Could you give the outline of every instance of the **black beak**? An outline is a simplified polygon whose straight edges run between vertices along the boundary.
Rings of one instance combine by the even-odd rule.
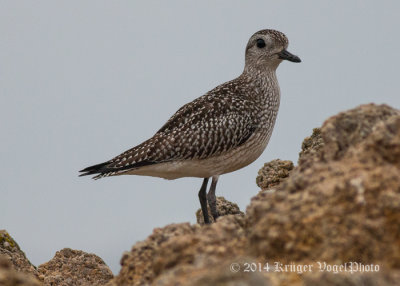
[[[298,56],[292,54],[285,49],[282,50],[282,51],[278,53],[279,58],[284,60],[288,60],[289,61],[298,63],[302,61],[301,60]]]

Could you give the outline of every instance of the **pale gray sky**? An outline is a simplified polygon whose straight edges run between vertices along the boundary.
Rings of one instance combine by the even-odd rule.
[[[197,193],[202,179],[187,178],[173,181],[147,177],[124,176],[93,181],[87,177],[78,179],[78,170],[95,163],[103,162],[150,137],[179,107],[218,85],[239,75],[243,69],[245,48],[248,38],[258,30],[270,27],[284,32],[290,40],[289,51],[300,56],[303,62],[299,64],[284,62],[278,69],[282,98],[277,122],[269,145],[261,157],[249,167],[220,177],[217,193],[245,208],[258,189],[255,183],[257,172],[263,163],[276,158],[296,160],[303,139],[328,116],[364,103],[385,103],[400,108],[398,71],[400,62],[400,3],[396,1],[172,1],[4,1],[0,3],[0,137],[0,228],[5,228],[12,234],[34,264],[38,265],[51,259],[58,249],[69,247],[95,253],[104,259],[114,272],[118,271],[122,252],[130,249],[135,242],[146,238],[154,228],[177,222],[195,222],[194,212],[199,208]]]

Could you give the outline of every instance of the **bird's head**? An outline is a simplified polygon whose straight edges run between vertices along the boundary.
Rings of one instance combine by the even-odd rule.
[[[294,55],[287,51],[288,44],[288,40],[286,36],[282,33],[275,30],[268,29],[259,31],[252,35],[248,42],[246,49],[245,60],[245,69],[253,69],[261,71],[268,69],[275,70],[282,61],[286,60],[297,63],[301,61],[299,57]]]

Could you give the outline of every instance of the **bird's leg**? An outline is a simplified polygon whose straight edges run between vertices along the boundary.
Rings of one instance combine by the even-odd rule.
[[[204,223],[206,224],[210,224],[209,215],[208,217],[207,199],[207,186],[209,178],[204,178],[201,188],[198,194],[204,219]]]
[[[216,197],[215,193],[216,187],[218,181],[219,175],[218,176],[214,176],[212,177],[212,181],[209,192],[208,192],[207,196],[208,204],[209,204],[211,213],[214,219],[215,222],[219,215],[217,210],[216,201]]]

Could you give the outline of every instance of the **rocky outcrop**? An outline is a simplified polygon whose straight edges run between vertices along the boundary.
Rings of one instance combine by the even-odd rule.
[[[397,285],[400,277],[400,112],[388,106],[368,104],[339,114],[330,118],[319,128],[314,129],[312,135],[304,140],[296,168],[291,161],[275,160],[265,164],[259,172],[256,181],[261,190],[251,201],[244,215],[235,204],[219,196],[217,206],[221,216],[212,225],[203,225],[201,211],[197,212],[198,224],[192,225],[188,223],[174,224],[155,229],[147,239],[134,245],[121,259],[121,272],[113,279],[111,272],[101,259],[95,255],[64,248],[50,261],[40,266],[38,271],[29,262],[14,240],[5,232],[0,233],[0,251],[5,257],[0,264],[0,285],[38,285],[34,275],[38,275],[45,285],[193,285],[197,286],[220,285],[279,285],[326,286]],[[13,284],[4,284],[9,276]]]
[[[27,258],[24,252],[20,248],[16,241],[10,236],[6,230],[0,230],[0,256],[3,256],[3,258],[8,260],[12,265],[14,269],[21,272],[25,272],[30,273],[38,277],[38,273],[36,267],[32,265],[30,261]]]
[[[285,161],[278,159],[269,162],[264,164],[264,165],[259,171],[256,180],[257,185],[263,190],[268,189],[280,184],[285,178],[287,178],[294,167],[293,162],[286,160]]]
[[[33,274],[26,272],[22,272],[15,269],[16,267],[10,260],[6,255],[0,255],[0,286],[40,286],[41,284],[37,278]]]
[[[70,248],[64,248],[63,250],[57,251],[53,259],[39,266],[38,270],[44,285],[53,286],[53,285],[62,286],[75,286],[105,285],[113,276],[111,271],[101,258],[93,254],[89,254],[82,251],[69,249]]]
[[[391,286],[398,285],[399,280],[400,276],[396,273],[365,273],[342,273],[338,274],[330,272],[319,272],[310,274],[304,275],[304,286]]]
[[[313,129],[313,134],[304,140],[298,164],[294,170],[291,161],[275,160],[264,165],[256,179],[261,190],[248,207],[245,216],[231,215],[219,218],[214,224],[202,226],[185,224],[172,225],[157,230],[146,240],[137,244],[125,254],[121,262],[122,268],[120,274],[113,279],[110,285],[330,285],[392,285],[400,276],[400,112],[385,105],[378,106],[370,104],[330,117],[321,128]],[[373,273],[359,272],[319,272],[319,262],[336,267],[348,263],[378,266]],[[314,271],[306,271],[300,275],[298,271],[280,271],[277,267],[265,268],[267,262],[272,266],[277,262],[288,265],[309,265]],[[248,273],[243,272],[246,261],[265,267]]]
[[[111,271],[101,258],[93,254],[89,254],[82,251],[69,249],[67,248],[57,252],[53,259],[46,263],[40,265],[38,269],[30,263],[13,238],[3,229],[0,233],[0,286],[40,286],[71,286],[78,285],[82,286],[97,285],[104,285],[112,279],[113,275]]]
[[[217,197],[216,200],[216,205],[219,216],[234,215],[239,215],[244,216],[244,213],[240,211],[240,210],[237,204],[231,202],[226,200],[224,197]],[[204,218],[203,213],[201,209],[198,209],[196,213],[196,219],[198,224],[204,225]],[[215,222],[210,210],[210,208],[208,205],[208,213],[211,223]]]
[[[321,129],[319,128],[314,128],[311,136],[307,137],[303,140],[301,152],[299,153],[299,157],[298,164],[301,165],[305,165],[306,162],[312,163],[314,160],[318,160],[318,153],[319,155],[321,149],[324,145],[324,141],[321,134]]]
[[[318,148],[314,155],[304,158],[288,179],[278,186],[274,193],[263,193],[257,203],[250,205],[247,211],[249,226],[249,243],[250,253],[257,256],[288,261],[317,260],[329,262],[343,262],[354,261],[364,263],[379,263],[389,268],[400,268],[400,117],[398,111],[385,106],[366,105],[335,116],[326,121],[320,130],[324,145],[317,144]]]
[[[163,228],[159,228],[155,229],[152,235],[144,241],[134,245],[131,251],[124,254],[121,260],[122,269],[118,276],[114,278],[111,285],[146,285],[153,282],[159,285],[170,285],[174,283],[182,283],[182,285],[188,285],[202,279],[204,274],[208,272],[212,268],[218,266],[223,258],[229,259],[238,254],[243,249],[246,242],[244,228],[244,218],[240,215],[230,215],[218,218],[217,223],[203,227],[199,225],[191,225],[187,223],[169,225]],[[197,277],[193,276],[195,272]]]

